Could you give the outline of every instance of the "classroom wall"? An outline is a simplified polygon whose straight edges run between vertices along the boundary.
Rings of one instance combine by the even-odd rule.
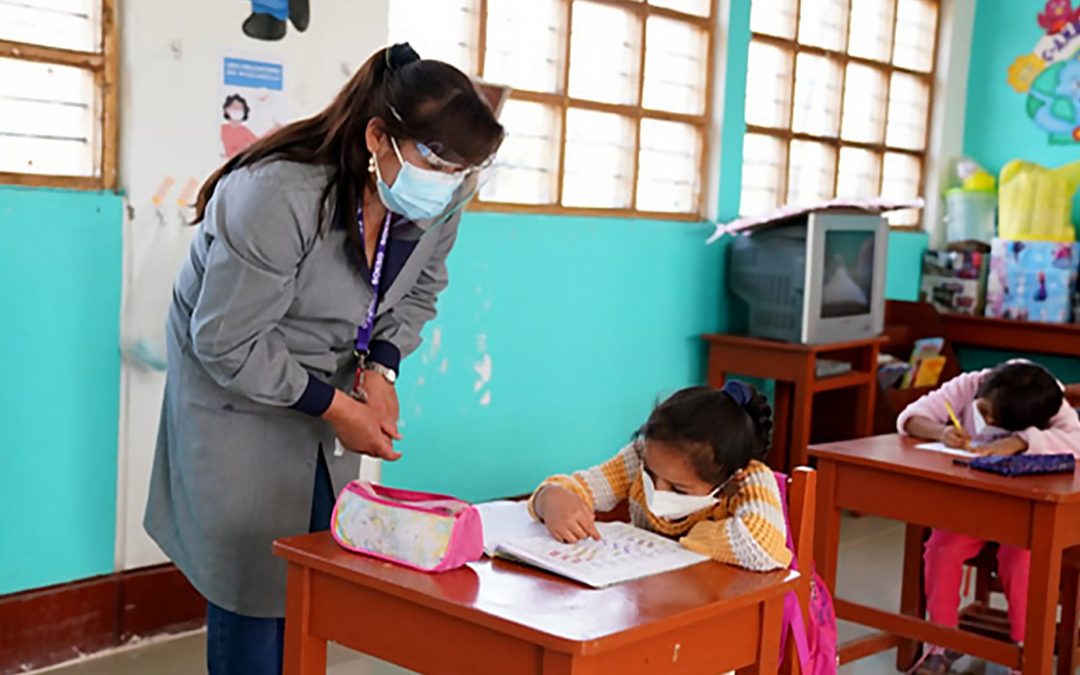
[[[192,212],[179,203],[188,183],[197,183],[223,161],[219,132],[222,119],[222,60],[225,55],[284,64],[285,123],[320,110],[372,52],[386,44],[388,0],[321,0],[313,6],[310,29],[301,35],[291,28],[284,41],[269,43],[248,39],[240,26],[251,10],[251,3],[196,0],[180,3],[151,0],[127,0],[122,8],[121,182],[127,194],[124,245],[124,338],[134,338],[155,332],[164,321],[172,282],[193,230],[185,225]],[[122,369],[122,402],[117,514],[117,568],[125,569],[163,562],[166,558],[144,532],[142,525],[164,381],[163,375],[126,360]]]
[[[1047,135],[1032,122],[1025,110],[1026,95],[1019,93],[1008,84],[1009,68],[1019,56],[1031,53],[1045,32],[1037,23],[1037,15],[1047,6],[1044,0],[983,1],[977,5],[971,53],[970,75],[968,81],[968,105],[964,135],[964,151],[996,174],[1004,164],[1014,159],[1024,159],[1052,167],[1080,160],[1080,143],[1069,145],[1051,145]],[[1074,201],[1073,222],[1080,225],[1080,193]]]
[[[0,187],[0,227],[5,239],[0,255],[0,369],[8,385],[0,388],[0,553],[0,594],[107,573],[113,569],[119,375],[118,349],[121,258],[121,199],[113,194]]]
[[[1037,14],[1045,9],[1044,0],[1011,0],[1004,2],[983,0],[977,4],[972,42],[967,111],[964,129],[964,152],[995,173],[1008,161],[1019,158],[1053,167],[1080,159],[1080,145],[1052,145],[1025,113],[1026,96],[1015,91],[1007,82],[1009,68],[1017,57],[1031,52],[1044,32],[1037,23]],[[993,365],[1007,358],[1020,357],[1034,358],[1051,368],[1059,378],[1069,382],[1080,382],[1080,360],[977,349],[965,349],[959,354],[962,368],[975,369]],[[1074,201],[1073,222],[1080,225],[1080,194]]]

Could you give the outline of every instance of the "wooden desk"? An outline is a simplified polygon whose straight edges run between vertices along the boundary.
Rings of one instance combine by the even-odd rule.
[[[783,600],[799,578],[796,572],[759,574],[710,563],[601,590],[593,590],[504,561],[483,561],[449,573],[428,575],[349,553],[336,545],[327,532],[280,540],[274,544],[275,553],[289,562],[284,675],[323,675],[326,667],[326,642],[331,641],[424,674],[501,675],[596,675],[612,673],[720,673],[734,669],[771,674],[777,672]]]
[[[841,646],[841,662],[847,662],[900,645],[902,656],[913,654],[909,640],[930,642],[1016,668],[1022,663],[1025,675],[1051,673],[1062,557],[1063,550],[1080,543],[1080,474],[1006,478],[954,465],[951,456],[915,449],[917,442],[893,435],[812,447],[809,453],[818,460],[817,535],[814,552],[819,572],[835,595],[840,515],[842,508],[910,523],[904,563],[905,578],[917,578],[922,562],[921,538],[913,542],[912,535],[923,527],[940,528],[1032,550],[1025,648],[976,635],[931,624],[921,617],[919,588],[904,583],[899,614],[886,612],[847,600],[836,599],[837,617],[879,629],[882,633]]]
[[[883,337],[823,345],[805,345],[728,335],[704,335],[709,346],[708,383],[714,387],[721,387],[730,374],[776,380],[773,440],[769,460],[771,468],[790,473],[794,467],[807,465],[806,451],[811,439],[813,401],[816,394],[850,388],[855,393],[853,405],[840,415],[832,414],[834,420],[844,420],[850,423],[846,432],[832,438],[856,438],[869,436],[872,432],[877,386],[877,359],[880,346],[887,340]],[[845,361],[852,364],[852,371],[837,376],[817,378],[815,370],[817,358]]]

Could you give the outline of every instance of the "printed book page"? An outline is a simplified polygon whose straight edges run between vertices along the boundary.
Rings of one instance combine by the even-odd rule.
[[[497,550],[499,555],[520,561],[593,587],[598,588],[683,568],[707,561],[708,557],[686,550],[676,542],[625,523],[597,523],[602,538],[599,542],[591,539],[572,544],[563,544],[553,539],[546,531],[541,535],[500,543]]]
[[[500,544],[519,539],[547,536],[547,529],[543,524],[534,520],[529,513],[525,502],[495,501],[476,505],[480,515],[482,525],[485,555],[494,556]]]

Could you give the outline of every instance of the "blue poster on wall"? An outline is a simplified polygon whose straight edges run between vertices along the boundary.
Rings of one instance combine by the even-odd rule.
[[[1080,144],[1080,7],[1072,8],[1072,0],[1047,0],[1044,10],[1036,15],[1037,23],[1044,32],[1031,52],[1017,58],[1008,70],[1008,83],[1019,93],[1027,94],[1026,111],[1033,123],[1047,135],[1049,143],[1053,145]]]

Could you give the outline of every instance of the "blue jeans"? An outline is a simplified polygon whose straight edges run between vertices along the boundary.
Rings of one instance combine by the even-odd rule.
[[[232,612],[210,603],[208,608],[207,627],[207,660],[209,675],[281,675],[284,641],[284,619],[249,617]],[[335,499],[335,495],[326,462],[320,449],[316,468],[309,531],[313,532],[328,530]]]
[[[288,0],[252,0],[252,11],[255,13],[268,14],[279,20],[284,21],[289,18],[289,13]]]

